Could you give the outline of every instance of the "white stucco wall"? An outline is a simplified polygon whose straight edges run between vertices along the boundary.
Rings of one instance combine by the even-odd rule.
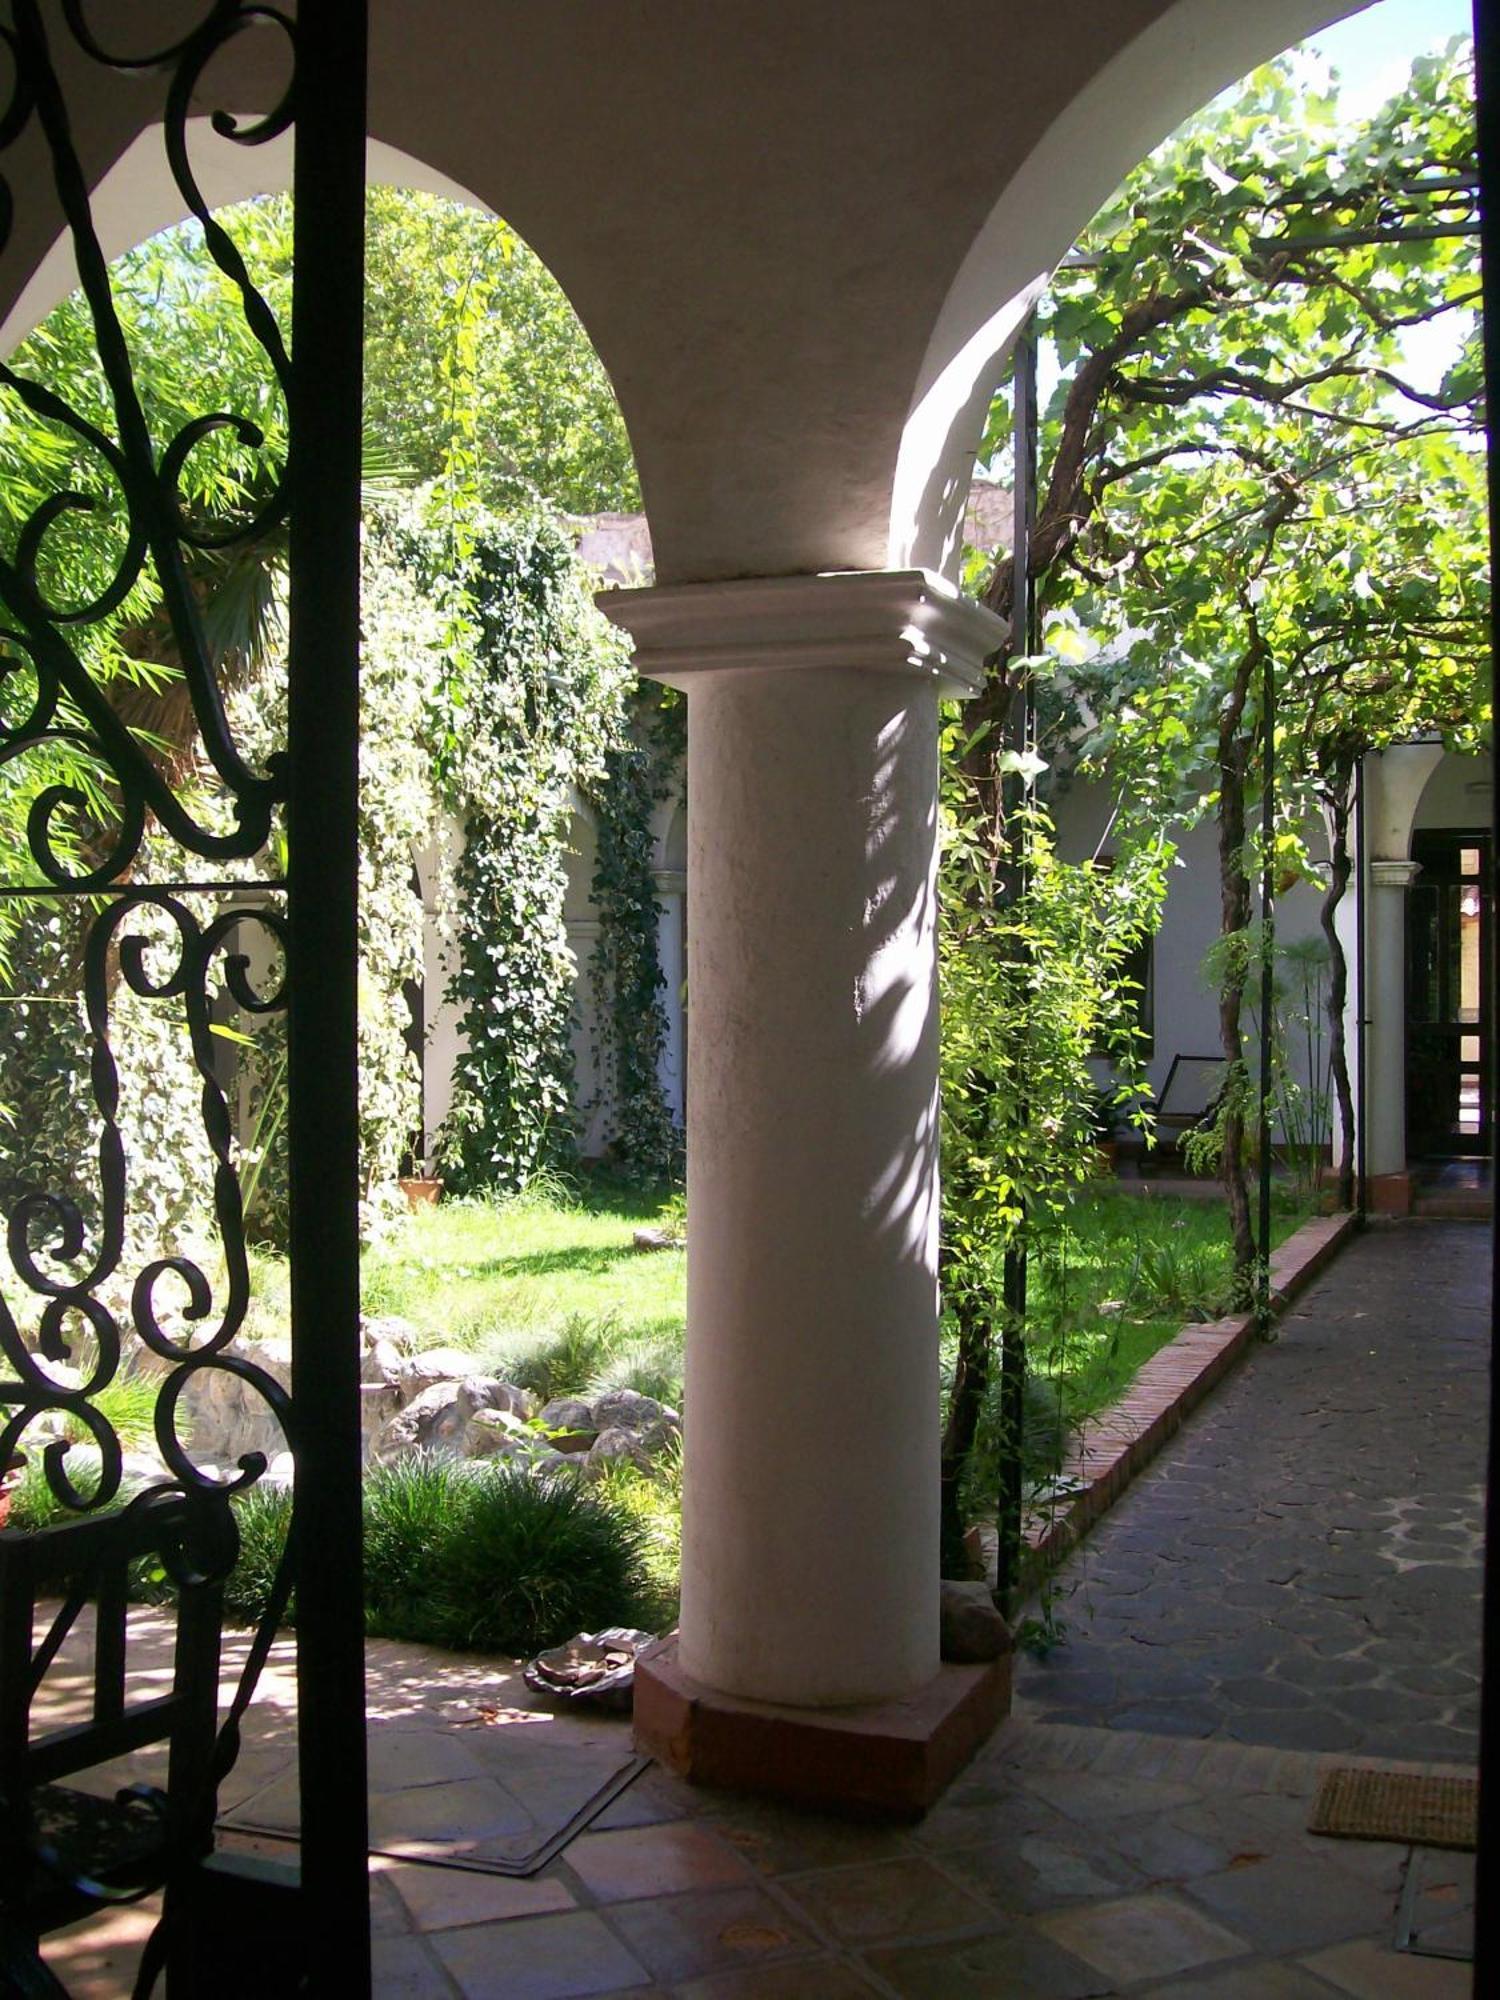
[[[1219,877],[1216,827],[1211,820],[1173,830],[1177,851],[1161,925],[1154,946],[1154,1051],[1148,1066],[1149,1081],[1158,1094],[1164,1086],[1175,1055],[1218,1056],[1219,1036],[1216,998],[1203,973],[1203,956],[1219,932]],[[1105,783],[1074,783],[1053,802],[1060,856],[1074,862],[1111,849],[1106,833],[1113,808],[1113,793]],[[1320,888],[1300,883],[1277,899],[1277,937],[1284,942],[1319,933]],[[1307,1066],[1297,1045],[1289,1049],[1294,1075],[1305,1085]],[[1315,858],[1327,852],[1319,827],[1308,836]],[[1247,1004],[1245,1024],[1250,1027],[1251,1009]]]

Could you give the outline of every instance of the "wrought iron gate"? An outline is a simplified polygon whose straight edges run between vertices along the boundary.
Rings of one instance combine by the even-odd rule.
[[[119,1506],[129,1486],[107,1392],[132,1363],[152,1379],[160,1487],[192,1505],[262,1477],[265,1453],[243,1455],[236,1471],[206,1470],[186,1435],[185,1409],[209,1377],[234,1376],[277,1417],[294,1458],[303,1901],[314,1912],[312,1992],[368,1991],[358,1384],[357,1083],[355,1050],[358,521],[363,256],[365,8],[351,0],[304,0],[296,17],[244,0],[164,9],[199,20],[153,49],[115,47],[127,30],[86,0],[11,0],[0,30],[0,266],[11,260],[23,203],[43,201],[72,244],[105,390],[98,409],[72,409],[42,380],[0,363],[0,396],[52,431],[89,474],[39,498],[0,559],[0,782],[30,795],[22,876],[3,885],[16,907],[80,910],[90,1149],[69,1185],[16,1186],[6,1198],[7,1264],[0,1282],[0,1467],[19,1456],[39,1468],[65,1518]],[[173,183],[278,380],[288,411],[288,458],[228,520],[195,519],[179,498],[183,466],[211,436],[257,452],[264,438],[236,411],[208,408],[171,437],[154,436],[123,335],[92,210],[77,91],[93,107],[150,93]],[[232,1007],[249,1023],[286,1023],[293,1359],[290,1393],[243,1351],[248,1282],[243,1193],[216,1018]],[[215,1255],[143,1238],[130,1207],[139,1164],[121,1140],[119,1014],[126,1007],[168,1010],[190,1043],[212,1176]],[[287,734],[284,750],[256,763],[242,754],[230,725],[195,581],[202,559],[284,527],[289,538]],[[200,190],[194,168],[195,122],[210,112],[219,142],[255,148],[293,134],[295,273],[288,339]],[[185,787],[128,723],[100,666],[97,636],[143,583],[155,596],[181,670],[201,786]],[[242,38],[277,42],[282,88],[250,118],[210,101],[214,78]],[[101,507],[119,527],[109,571],[70,596],[58,586],[57,537]],[[92,1446],[90,1476],[74,1476],[68,1433]]]

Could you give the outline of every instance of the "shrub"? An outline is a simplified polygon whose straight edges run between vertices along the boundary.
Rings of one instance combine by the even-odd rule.
[[[614,1356],[619,1338],[619,1325],[611,1314],[596,1322],[579,1313],[570,1314],[557,1334],[548,1342],[506,1362],[506,1373],[515,1384],[531,1391],[545,1402],[560,1396],[581,1394]]]
[[[366,1624],[370,1631],[412,1639],[428,1637],[430,1595],[448,1557],[449,1547],[461,1537],[465,1483],[473,1476],[465,1465],[424,1452],[413,1452],[390,1464],[370,1469],[364,1486],[364,1531]]]
[[[227,1614],[254,1626],[264,1614],[275,1583],[293,1514],[291,1489],[256,1484],[233,1502],[240,1539],[240,1554],[225,1586],[225,1607]],[[295,1595],[283,1622],[295,1624]]]
[[[558,1644],[576,1632],[632,1619],[645,1591],[644,1535],[638,1523],[595,1498],[567,1475],[539,1479],[523,1470],[501,1464],[463,1481],[462,1524],[433,1583],[434,1630],[425,1634],[400,1634],[458,1648],[521,1654]]]
[[[614,1354],[589,1379],[585,1391],[588,1401],[615,1390],[630,1389],[681,1409],[684,1364],[681,1332],[640,1336]]]
[[[625,1459],[603,1466],[592,1490],[602,1504],[634,1521],[642,1533],[647,1588],[636,1613],[636,1623],[653,1630],[666,1631],[676,1624],[679,1610],[681,1567],[682,1460],[680,1448],[661,1451],[650,1474]]]
[[[644,1531],[639,1521],[575,1484],[571,1477],[542,1478],[505,1462],[475,1465],[415,1454],[370,1476],[366,1488],[366,1598],[369,1629],[387,1636],[457,1649],[524,1654],[558,1643],[579,1631],[633,1618],[648,1588]]]

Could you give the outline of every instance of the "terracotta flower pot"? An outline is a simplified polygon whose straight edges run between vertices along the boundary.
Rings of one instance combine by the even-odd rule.
[[[444,1184],[440,1178],[409,1177],[399,1179],[398,1184],[410,1208],[415,1210],[424,1206],[435,1205],[440,1198]]]

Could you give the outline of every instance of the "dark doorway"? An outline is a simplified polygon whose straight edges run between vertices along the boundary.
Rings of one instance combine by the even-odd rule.
[[[1411,854],[1422,869],[1408,896],[1406,1113],[1408,1154],[1415,1160],[1487,1156],[1491,1138],[1488,1041],[1490,1014],[1490,931],[1493,907],[1489,879],[1491,838],[1487,831],[1443,830],[1416,833]]]

